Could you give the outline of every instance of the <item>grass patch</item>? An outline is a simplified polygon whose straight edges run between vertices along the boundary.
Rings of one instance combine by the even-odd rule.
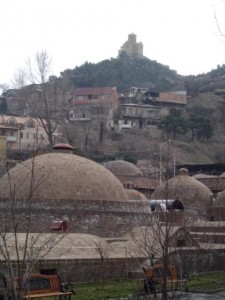
[[[135,280],[127,280],[123,281],[116,280],[112,281],[108,281],[104,282],[103,289],[100,283],[80,283],[76,284],[76,294],[74,299],[85,300],[97,300],[114,299],[118,299],[129,295],[138,294],[143,291],[143,285],[141,281]],[[214,272],[216,273],[199,274],[191,276],[188,285],[189,290],[194,292],[205,291],[211,292],[215,291],[219,289],[225,289],[225,272]]]
[[[93,283],[77,284],[76,287],[76,294],[74,298],[74,299],[85,300],[99,300],[117,298],[123,297],[132,294],[140,293],[142,289],[142,287],[141,283],[135,280],[128,280],[124,281],[108,281],[104,283],[103,288],[100,283]]]
[[[190,290],[200,291],[204,290],[205,291],[214,291],[220,289],[225,288],[225,272],[215,272],[217,273],[212,273],[193,275],[192,274],[191,279],[188,283],[188,286]]]

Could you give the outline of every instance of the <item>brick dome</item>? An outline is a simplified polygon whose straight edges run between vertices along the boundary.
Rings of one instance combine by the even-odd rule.
[[[140,192],[136,190],[132,189],[126,189],[126,192],[129,200],[147,200],[146,196]]]
[[[32,190],[32,197],[43,200],[44,199],[52,199],[56,201],[60,199],[69,199],[70,203],[74,200],[91,200],[114,201],[126,201],[128,198],[125,190],[120,182],[112,173],[102,166],[90,160],[68,153],[47,153],[17,164],[15,167],[9,170],[9,177],[6,173],[0,180],[0,192],[1,198],[9,198],[9,181],[11,185],[11,193],[14,189],[16,198],[27,198]]]
[[[122,160],[116,160],[114,161],[110,161],[104,164],[105,168],[106,168],[110,171],[117,176],[133,176],[142,175],[141,171],[133,164],[129,162]]]
[[[212,205],[213,197],[212,193],[209,188],[200,182],[196,179],[188,175],[188,169],[183,168],[178,171],[178,175],[168,180],[167,184],[163,184],[156,188],[151,197],[151,199],[171,199],[180,200],[184,206],[185,209],[198,210],[203,210],[208,206]]]

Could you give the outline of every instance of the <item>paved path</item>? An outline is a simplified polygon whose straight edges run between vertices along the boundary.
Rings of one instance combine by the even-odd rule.
[[[198,294],[194,293],[196,294],[187,293],[183,295],[182,295],[180,299],[183,300],[190,300],[194,299],[199,300],[204,300],[208,299],[213,300],[224,300],[225,298],[225,291],[221,292],[208,294]]]

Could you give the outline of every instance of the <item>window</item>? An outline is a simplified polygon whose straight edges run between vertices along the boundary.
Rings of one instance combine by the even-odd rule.
[[[23,132],[20,132],[20,139],[23,139]]]
[[[185,246],[186,243],[184,239],[180,240],[177,240],[177,247],[181,247]]]
[[[103,100],[107,100],[108,99],[108,95],[101,95],[101,99]]]
[[[37,134],[33,133],[33,139],[36,139],[36,135]]]
[[[35,128],[35,125],[33,120],[29,120],[27,123],[27,127],[30,128]]]
[[[84,100],[86,98],[83,96],[76,96],[75,99],[78,100]]]
[[[13,119],[9,119],[7,123],[9,124],[9,126],[15,127],[17,125],[15,120]]]
[[[29,133],[26,133],[26,139],[29,139]]]
[[[124,186],[125,189],[134,189],[134,184],[131,182],[127,182],[129,183],[125,183]]]

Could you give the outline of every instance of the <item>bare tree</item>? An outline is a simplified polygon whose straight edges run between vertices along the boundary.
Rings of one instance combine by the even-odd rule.
[[[219,21],[218,18],[215,7],[214,8],[214,16],[216,23],[217,28],[219,33],[222,38],[225,38],[225,34],[223,29],[222,29]],[[225,4],[224,1],[223,3]]]
[[[18,89],[18,96],[25,101],[26,105],[23,105],[25,115],[28,115],[38,120],[44,129],[48,137],[49,147],[51,150],[54,142],[54,133],[65,113],[67,108],[65,99],[67,96],[67,92],[66,85],[63,79],[55,76],[50,76],[52,60],[46,51],[41,51],[36,53],[34,60],[28,59],[26,63],[26,67],[24,69],[20,69],[16,72],[12,81],[14,87]]]
[[[5,83],[1,83],[3,84],[0,84],[0,89],[2,92],[3,95],[9,88],[9,85]]]
[[[95,243],[95,250],[98,255],[99,255],[100,259],[101,266],[100,273],[100,280],[101,288],[103,288],[104,281],[105,269],[105,263],[109,256],[109,245],[100,241],[99,241]]]

